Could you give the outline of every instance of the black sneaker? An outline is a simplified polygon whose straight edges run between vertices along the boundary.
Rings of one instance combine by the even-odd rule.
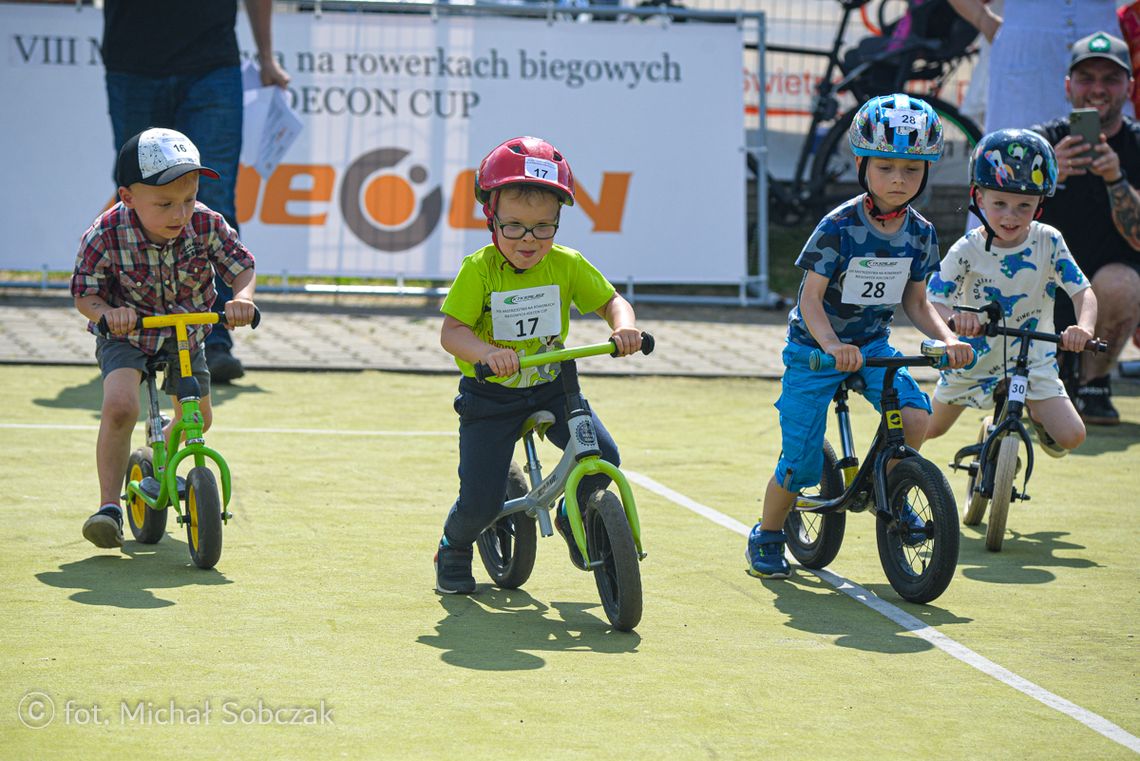
[[[206,344],[205,354],[212,381],[221,384],[227,384],[244,375],[244,369],[240,360],[233,356],[229,348],[220,343]]]
[[[122,514],[119,508],[108,504],[88,518],[83,525],[82,533],[85,538],[97,547],[106,549],[121,547],[123,543],[122,522]]]
[[[570,559],[573,565],[580,570],[587,570],[586,566],[576,541],[573,535],[572,530],[565,508],[564,500],[560,500],[555,517],[554,524],[557,531],[567,543],[569,551]]]
[[[472,567],[473,551],[470,546],[463,548],[445,545],[441,543],[434,558],[434,563],[436,574],[436,591],[442,594],[469,594],[475,591],[475,581],[472,575]]]
[[[1095,425],[1117,425],[1120,421],[1120,415],[1111,402],[1111,389],[1109,376],[1105,375],[1098,378],[1093,379],[1078,388],[1075,401],[1078,412],[1085,423]]]

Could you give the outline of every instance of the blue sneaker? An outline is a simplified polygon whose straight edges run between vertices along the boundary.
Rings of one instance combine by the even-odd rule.
[[[746,552],[746,559],[749,565],[748,574],[759,578],[784,579],[791,575],[791,567],[784,555],[786,536],[783,531],[773,531],[761,530],[759,522],[750,532]]]
[[[905,545],[913,547],[921,544],[926,541],[927,535],[925,531],[926,523],[913,509],[908,503],[905,503],[902,510],[902,518],[901,522],[909,529],[908,533],[902,535],[902,541]]]

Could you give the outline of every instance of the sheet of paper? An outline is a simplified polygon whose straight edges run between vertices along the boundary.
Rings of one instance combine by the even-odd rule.
[[[257,67],[247,61],[242,68],[244,109],[243,118],[243,141],[240,159],[242,163],[255,169],[261,177],[266,178],[271,175],[301,131],[303,123],[289,105],[284,91],[277,87],[264,87],[260,85],[260,77]]]

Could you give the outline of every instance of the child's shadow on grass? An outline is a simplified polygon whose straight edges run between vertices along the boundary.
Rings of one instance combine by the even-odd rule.
[[[72,409],[87,410],[98,415],[101,409],[103,396],[103,384],[101,376],[97,373],[84,384],[66,387],[60,390],[54,398],[37,398],[32,401],[38,406],[57,409]],[[268,393],[257,384],[241,385],[211,383],[211,394],[212,406],[217,407],[243,394],[250,393]],[[140,384],[140,405],[145,415],[146,405],[145,386]],[[170,404],[168,396],[161,393],[161,376],[159,388],[162,408],[169,408]]]
[[[59,570],[37,573],[36,578],[44,584],[58,588],[79,590],[68,598],[82,604],[141,609],[173,606],[175,602],[155,595],[151,590],[192,585],[222,585],[233,583],[216,569],[202,570],[192,565],[186,543],[173,541],[169,536],[157,544],[147,545],[126,541],[121,555],[99,554],[59,566]]]
[[[985,523],[978,526],[964,526],[959,555],[959,564],[965,577],[977,581],[998,584],[1038,584],[1052,582],[1056,577],[1047,567],[1061,567],[1082,569],[1099,567],[1095,561],[1082,557],[1058,557],[1058,551],[1084,550],[1085,546],[1062,540],[1069,533],[1060,531],[1043,531],[1030,534],[1022,534],[1008,529],[1000,552],[991,552],[985,548]]]
[[[502,589],[488,585],[480,585],[474,595],[441,595],[439,601],[448,614],[436,625],[436,634],[418,637],[417,642],[444,650],[441,659],[450,665],[478,670],[493,671],[531,670],[542,668],[546,662],[532,651],[557,651],[580,650],[611,654],[635,652],[642,638],[635,633],[612,630],[607,621],[587,612],[589,608],[599,607],[599,603],[553,602],[548,606],[520,589]],[[553,609],[558,616],[547,615]]]
[[[797,568],[796,574],[788,580],[765,582],[765,586],[774,593],[776,608],[789,617],[787,627],[835,638],[835,646],[880,653],[901,654],[924,652],[935,647],[925,639],[910,634],[910,630],[842,592],[809,571]],[[908,604],[900,600],[888,584],[862,586],[891,605],[897,607],[929,626],[969,623],[972,619],[963,618],[929,603],[922,606]],[[834,604],[820,604],[823,593],[830,593]]]

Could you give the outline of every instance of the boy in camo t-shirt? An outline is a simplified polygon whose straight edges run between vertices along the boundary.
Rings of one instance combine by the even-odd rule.
[[[893,313],[900,302],[913,324],[928,336],[947,342],[951,367],[963,366],[973,356],[969,346],[957,340],[926,299],[925,279],[938,267],[939,255],[934,227],[909,205],[924,188],[930,163],[941,157],[943,140],[939,117],[927,103],[902,93],[870,99],[856,115],[849,133],[861,184],[867,192],[835,208],[819,224],[796,262],[805,272],[795,306],[790,313],[781,395],[776,404],[780,414],[782,453],[765,493],[763,515],[750,534],[746,553],[749,574],[764,578],[786,578],[791,570],[783,554],[786,540],[782,527],[799,491],[820,482],[823,464],[822,449],[829,403],[842,380],[857,371],[867,383],[864,395],[878,410],[886,369],[863,367],[863,357],[900,355],[888,342]],[[896,376],[907,444],[917,449],[923,439],[931,407],[928,399],[903,367]],[[837,359],[834,370],[811,371],[807,365],[810,353],[819,348]],[[912,511],[906,515],[911,534],[924,537],[922,519]]]

